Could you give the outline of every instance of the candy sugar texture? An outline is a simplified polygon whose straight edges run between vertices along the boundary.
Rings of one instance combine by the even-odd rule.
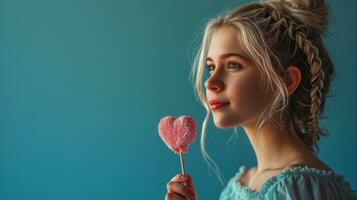
[[[177,118],[173,116],[167,116],[162,118],[159,123],[158,128],[159,134],[161,138],[164,142],[174,153],[178,154],[183,153],[187,153],[189,145],[193,143],[196,139],[197,131],[196,132],[197,127],[194,118],[186,115],[184,115]]]

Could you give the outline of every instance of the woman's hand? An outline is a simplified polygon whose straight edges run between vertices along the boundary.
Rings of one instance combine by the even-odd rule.
[[[191,178],[189,175],[178,174],[172,178],[167,184],[167,192],[165,198],[165,200],[197,200],[197,196],[196,191]]]

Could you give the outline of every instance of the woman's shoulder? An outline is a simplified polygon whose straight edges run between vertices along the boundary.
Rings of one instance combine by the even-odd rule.
[[[251,190],[246,186],[241,184],[239,181],[244,173],[248,178],[250,172],[254,172],[255,167],[248,169],[243,165],[229,181],[227,185],[221,194],[221,200],[224,199],[236,198],[238,197],[248,199],[258,199],[262,198],[267,199],[323,199],[357,199],[355,191],[351,188],[349,183],[345,180],[343,176],[332,170],[327,170],[304,166],[295,166],[285,170],[277,175],[272,177],[263,183],[260,190],[256,192]]]
[[[273,177],[268,181],[264,188],[262,188],[261,193],[268,197],[275,197],[280,196],[277,198],[272,198],[275,199],[285,198],[298,199],[343,199],[341,200],[349,199],[353,199],[357,200],[356,192],[351,188],[350,184],[346,181],[342,175],[332,170],[328,170],[315,168],[306,166],[296,166],[286,170],[278,175]]]

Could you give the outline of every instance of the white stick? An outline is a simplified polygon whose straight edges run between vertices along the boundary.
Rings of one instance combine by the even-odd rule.
[[[185,175],[186,174],[185,171],[185,167],[183,154],[184,153],[180,152],[180,158],[181,164],[182,174]],[[185,182],[182,183],[184,184],[182,185],[187,186],[187,183]]]
[[[185,175],[185,167],[183,154],[184,153],[180,152],[180,158],[181,164],[182,174]]]

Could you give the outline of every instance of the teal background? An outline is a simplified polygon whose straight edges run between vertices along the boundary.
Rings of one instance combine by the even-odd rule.
[[[191,115],[197,119],[199,134],[205,111],[196,98],[189,77],[192,59],[196,49],[195,44],[206,20],[244,1],[182,0],[178,1],[168,0],[135,1],[93,0],[1,0],[0,101],[0,200],[72,200],[89,199],[93,200],[136,199],[164,199],[167,182],[180,171],[179,157],[168,149],[158,136],[157,125],[161,117],[168,115]],[[357,189],[356,158],[356,91],[355,87],[357,32],[355,24],[357,1],[351,0],[342,1],[331,0],[332,16],[329,36],[325,41],[336,66],[336,75],[327,104],[326,114],[329,118],[320,122],[331,132],[330,136],[321,140],[319,157],[346,178],[353,187]],[[255,164],[254,153],[242,129],[238,129],[239,133],[237,138],[225,144],[233,133],[233,129],[219,129],[214,126],[212,118],[208,127],[207,150],[219,166],[227,180],[243,165],[251,166]],[[213,173],[209,171],[202,157],[197,139],[185,157],[187,171],[192,177],[200,199],[217,199],[223,187]]]

